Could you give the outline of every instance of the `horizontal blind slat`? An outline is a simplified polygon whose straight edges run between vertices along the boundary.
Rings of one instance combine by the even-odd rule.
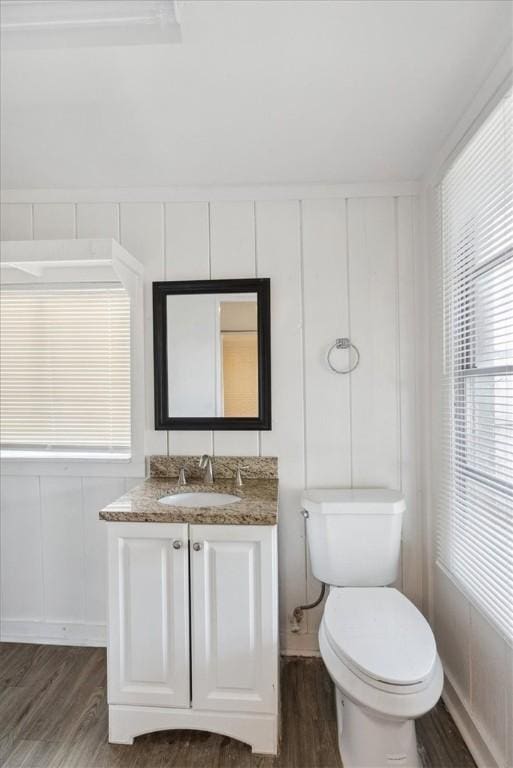
[[[90,448],[107,451],[125,451],[130,448],[131,432],[130,339],[130,299],[121,285],[47,288],[28,286],[2,289],[0,305],[0,344],[2,363],[0,376],[1,436],[2,444],[12,448],[28,446],[32,449],[54,447]]]
[[[440,442],[441,468],[437,507],[437,558],[506,636],[513,639],[513,122],[512,96],[509,92],[449,168],[438,189],[437,227],[441,259],[437,285],[438,295],[436,304],[442,324],[443,369],[440,374],[442,402],[440,410],[441,428]]]

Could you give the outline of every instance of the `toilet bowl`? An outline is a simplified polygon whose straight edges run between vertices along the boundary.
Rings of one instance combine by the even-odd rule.
[[[443,672],[431,628],[417,608],[400,592],[389,585],[395,581],[398,571],[404,499],[399,492],[386,489],[312,489],[304,492],[302,500],[307,523],[307,536],[313,573],[315,577],[330,587],[319,631],[319,642],[322,659],[335,686],[339,746],[344,768],[383,768],[387,766],[420,768],[414,721],[432,708],[440,697],[443,685]]]
[[[417,768],[420,764],[417,752],[414,719],[428,712],[437,702],[443,687],[443,673],[431,629],[419,611],[399,592],[392,588],[364,588],[332,588],[327,600],[319,633],[321,655],[336,689],[336,700],[339,746],[344,768],[398,766]]]

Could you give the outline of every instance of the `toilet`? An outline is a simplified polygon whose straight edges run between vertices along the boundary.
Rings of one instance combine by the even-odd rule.
[[[383,768],[387,766],[418,768],[421,764],[418,756],[414,720],[427,712],[437,703],[443,688],[443,672],[432,630],[422,614],[401,592],[390,586],[398,576],[402,521],[406,501],[399,492],[385,489],[315,489],[305,491],[302,499],[313,576],[330,587],[319,631],[320,653],[335,687],[339,748],[344,768]]]

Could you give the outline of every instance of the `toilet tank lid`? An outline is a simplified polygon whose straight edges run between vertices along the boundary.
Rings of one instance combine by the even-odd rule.
[[[405,502],[402,493],[396,490],[373,488],[361,489],[328,488],[330,489],[308,489],[303,492],[302,499],[302,506],[309,512],[317,512],[327,514],[352,514],[356,513],[389,514],[401,514],[405,508]]]

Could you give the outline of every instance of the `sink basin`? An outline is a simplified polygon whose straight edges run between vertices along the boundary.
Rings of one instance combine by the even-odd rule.
[[[179,493],[170,495],[159,499],[159,503],[171,506],[186,507],[192,508],[197,507],[204,507],[223,506],[235,503],[240,501],[240,497],[230,494],[214,492],[192,492],[188,493]]]

